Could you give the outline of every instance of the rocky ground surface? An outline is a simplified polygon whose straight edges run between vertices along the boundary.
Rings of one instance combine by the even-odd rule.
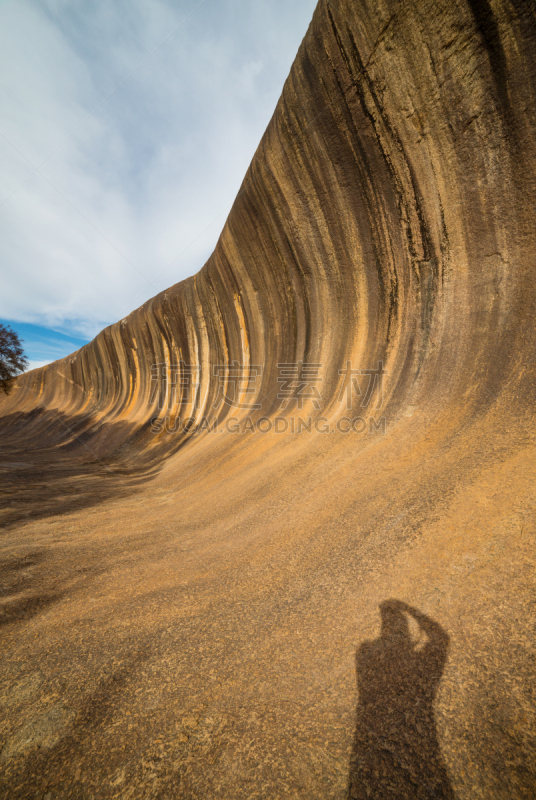
[[[0,793],[4,798],[222,798],[236,800],[299,798],[451,798],[481,800],[535,797],[534,601],[536,301],[535,240],[536,29],[533,5],[519,0],[417,0],[413,5],[383,0],[321,0],[213,256],[198,275],[162,293],[72,356],[23,376],[0,406],[1,540]],[[316,364],[316,389],[287,404],[280,364]],[[248,374],[236,391],[227,368],[235,362]],[[297,434],[297,418],[314,422]]]

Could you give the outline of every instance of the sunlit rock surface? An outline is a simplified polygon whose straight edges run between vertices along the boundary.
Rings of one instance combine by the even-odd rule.
[[[346,798],[533,798],[535,785],[534,606],[536,214],[535,149],[536,20],[532,2],[320,0],[275,112],[237,197],[215,252],[199,274],[160,294],[72,356],[21,377],[11,395],[1,401],[2,547],[1,790],[5,798]],[[282,365],[315,365],[294,401]]]

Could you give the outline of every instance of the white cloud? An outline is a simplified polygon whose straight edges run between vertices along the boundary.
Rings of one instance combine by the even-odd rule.
[[[21,0],[0,6],[0,95],[4,114],[0,129],[0,166],[5,194],[0,202],[0,266],[3,277],[0,317],[66,328],[90,336],[168,286],[199,270],[210,255],[255,149],[275,107],[282,86],[314,8],[315,0],[294,0],[292,6],[282,0],[223,0],[218,4],[208,0],[195,10],[199,0],[168,3],[161,0],[116,0],[107,4],[97,0]]]
[[[48,360],[41,360],[43,361],[35,360],[29,360],[28,364],[29,364],[28,368],[24,371],[27,372],[44,366],[52,362]]]

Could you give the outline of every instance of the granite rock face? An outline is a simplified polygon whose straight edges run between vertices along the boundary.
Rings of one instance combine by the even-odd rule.
[[[1,561],[3,666],[0,768],[7,797],[242,798],[532,798],[535,786],[534,581],[536,298],[536,9],[524,0],[385,1],[321,0],[213,255],[198,274],[160,294],[72,356],[21,377],[1,406],[0,468],[6,481]]]

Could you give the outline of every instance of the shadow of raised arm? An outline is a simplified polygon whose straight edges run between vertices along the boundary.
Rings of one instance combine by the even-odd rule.
[[[454,799],[438,742],[434,716],[433,703],[446,660],[449,641],[448,634],[436,621],[416,609],[398,600],[387,600],[380,605],[381,635],[375,640],[362,643],[356,651],[356,673],[359,696],[356,714],[356,731],[350,769],[348,797],[355,800],[391,798],[395,800]],[[425,638],[425,642],[411,639],[409,617],[414,619]]]

